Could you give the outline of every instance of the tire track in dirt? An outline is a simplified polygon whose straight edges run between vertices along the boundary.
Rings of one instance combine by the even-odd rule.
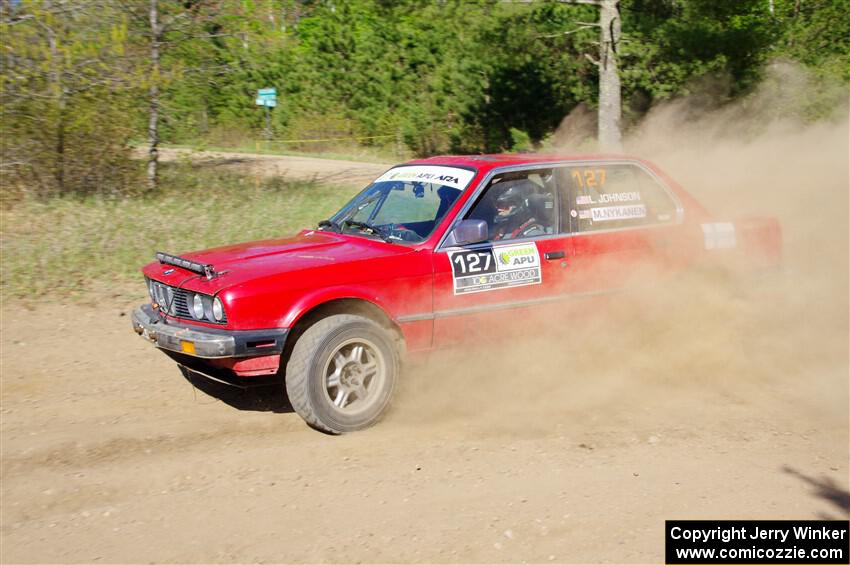
[[[280,433],[280,426],[267,424],[261,425],[229,427],[183,434],[176,434],[163,433],[155,436],[140,438],[126,435],[105,441],[88,444],[76,442],[62,444],[22,455],[13,455],[4,457],[2,467],[3,474],[23,474],[36,469],[50,469],[59,472],[66,470],[112,464],[120,464],[141,455],[159,457],[185,452],[190,449],[201,450],[210,442],[220,445],[231,445],[239,438],[249,438],[254,441],[267,435]]]
[[[591,561],[643,562],[659,560],[662,520],[671,517],[793,517],[840,516],[840,511],[824,493],[845,491],[847,426],[824,402],[823,394],[836,390],[830,373],[802,383],[795,364],[784,373],[755,368],[760,359],[708,360],[717,343],[670,335],[666,325],[650,317],[633,333],[573,335],[568,348],[545,343],[497,344],[496,354],[483,346],[477,363],[469,363],[469,350],[450,351],[412,369],[393,411],[376,429],[335,438],[308,429],[295,414],[275,412],[259,402],[226,403],[193,389],[170,361],[133,333],[124,313],[145,296],[141,294],[124,302],[3,307],[2,468],[2,558],[3,562],[158,561],[488,561]],[[667,357],[675,371],[662,373],[652,359],[673,338],[682,350]],[[549,353],[529,369],[522,354],[528,348]],[[674,323],[685,328],[693,313],[681,311]],[[611,347],[632,352],[619,358],[607,354]],[[731,310],[719,309],[715,316],[721,324]],[[702,355],[702,367],[687,360]]]

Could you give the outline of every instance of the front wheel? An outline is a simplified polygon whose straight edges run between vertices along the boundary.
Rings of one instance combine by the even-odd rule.
[[[372,320],[361,316],[344,314],[330,316],[315,323],[300,336],[293,349],[286,367],[286,389],[293,408],[311,427],[331,433],[344,433],[369,427],[379,420],[389,404],[400,369],[398,349],[391,333]]]

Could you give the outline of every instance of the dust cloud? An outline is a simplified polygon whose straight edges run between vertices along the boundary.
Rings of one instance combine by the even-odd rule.
[[[459,430],[469,434],[507,437],[564,436],[589,449],[657,440],[662,437],[696,438],[702,435],[732,438],[757,433],[827,429],[837,433],[834,449],[847,453],[848,387],[848,200],[850,148],[846,101],[828,117],[814,122],[795,118],[786,107],[805,97],[812,80],[793,67],[776,64],[762,88],[738,104],[718,105],[705,93],[657,106],[625,140],[626,152],[655,162],[720,220],[767,216],[779,218],[783,232],[783,265],[780,273],[741,273],[707,270],[638,286],[619,296],[537,314],[523,338],[503,338],[438,353],[412,367],[390,417],[398,425]],[[577,132],[559,131],[560,154],[583,149]],[[587,110],[579,109],[579,115],[564,119],[563,128],[587,129]],[[501,335],[497,324],[491,333]]]

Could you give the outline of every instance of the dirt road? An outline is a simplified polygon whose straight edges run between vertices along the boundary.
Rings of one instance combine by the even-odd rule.
[[[160,156],[163,161],[175,161],[184,159],[210,167],[215,167],[225,170],[234,170],[262,176],[275,176],[293,180],[304,180],[322,183],[357,185],[366,185],[389,168],[392,164],[373,163],[302,156],[292,156],[212,151],[197,151],[175,148],[160,148]]]
[[[675,327],[644,316],[641,332],[608,332],[605,344],[596,335],[567,347],[531,342],[499,350],[497,366],[462,351],[450,352],[412,369],[392,414],[374,430],[335,438],[309,430],[275,393],[212,395],[193,389],[168,359],[132,333],[125,312],[144,296],[131,299],[92,297],[92,305],[5,306],[2,327],[2,562],[412,561],[425,562],[661,562],[665,518],[807,518],[848,516],[847,373],[841,345],[798,342],[808,352],[785,355],[764,348],[763,335],[751,333],[748,324],[763,324],[762,312],[727,322],[745,302],[711,301],[699,311],[716,316],[693,320],[692,311],[677,317]],[[717,319],[726,320],[727,332],[715,332]],[[527,363],[533,357],[547,357],[547,362]]]
[[[664,519],[847,518],[850,514],[848,487],[848,367],[846,207],[799,190],[814,169],[791,161],[774,182],[766,182],[774,161],[750,158],[740,169],[740,183],[725,182],[730,194],[753,194],[752,186],[765,186],[771,196],[756,204],[776,204],[778,193],[794,195],[784,219],[788,269],[778,277],[735,284],[691,280],[599,307],[589,320],[565,315],[551,321],[560,331],[548,340],[536,335],[521,343],[482,344],[479,349],[446,352],[408,370],[392,413],[377,428],[336,438],[310,430],[287,408],[279,390],[241,394],[213,388],[196,391],[171,362],[132,332],[126,313],[145,298],[141,282],[126,297],[94,292],[82,304],[64,305],[45,299],[34,305],[6,302],[0,311],[2,482],[0,562],[18,562],[662,562]],[[824,156],[835,143],[820,133],[804,144]],[[702,178],[722,203],[710,170],[689,182],[695,187]],[[846,201],[846,182],[840,173],[831,184]],[[683,178],[701,169],[681,166]]]

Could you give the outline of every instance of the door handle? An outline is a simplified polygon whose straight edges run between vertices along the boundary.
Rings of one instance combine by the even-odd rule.
[[[546,252],[545,252],[544,256],[546,260],[551,260],[562,259],[565,257],[565,253],[563,250]]]

